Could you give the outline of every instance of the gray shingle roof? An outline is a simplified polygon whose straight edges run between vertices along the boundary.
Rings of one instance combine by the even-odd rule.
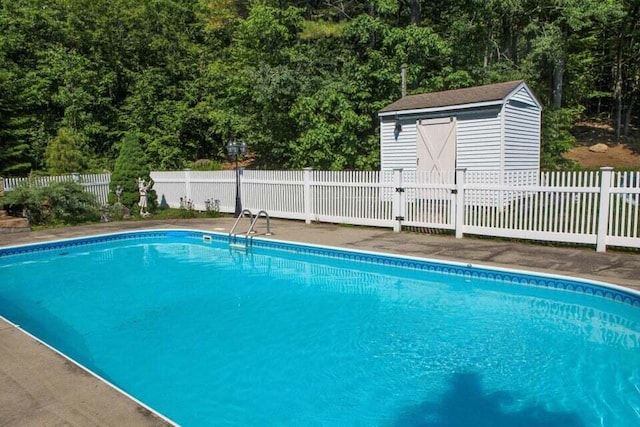
[[[481,86],[453,90],[406,96],[381,109],[380,113],[399,111],[444,107],[502,100],[524,81],[521,80],[513,81]]]

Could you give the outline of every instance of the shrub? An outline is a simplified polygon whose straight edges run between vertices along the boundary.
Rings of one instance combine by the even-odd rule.
[[[150,170],[146,161],[146,157],[137,136],[130,134],[125,137],[121,145],[119,154],[116,160],[114,170],[111,176],[110,189],[110,204],[116,202],[115,191],[119,185],[123,190],[121,197],[121,203],[133,212],[137,210],[136,205],[139,200],[138,182],[138,178],[142,178],[148,183],[150,179]],[[150,190],[147,193],[148,210],[155,209],[157,197],[154,191]]]
[[[41,187],[26,185],[20,186],[9,192],[2,199],[2,203],[10,212],[20,214],[28,219],[32,225],[74,224],[99,220],[100,212],[93,195],[85,191],[82,186],[72,181],[53,183],[48,186]]]
[[[83,171],[87,165],[87,160],[82,151],[83,147],[81,136],[65,128],[60,128],[55,136],[48,144],[46,150],[46,163],[49,174],[57,175]]]
[[[571,166],[571,162],[562,156],[575,145],[575,137],[570,133],[570,129],[582,110],[580,106],[575,108],[551,109],[544,112],[542,118],[542,136],[541,159],[541,168],[550,170],[561,169]]]
[[[217,171],[222,170],[222,165],[214,160],[206,159],[198,159],[197,161],[191,162],[187,165],[191,170],[196,171]]]

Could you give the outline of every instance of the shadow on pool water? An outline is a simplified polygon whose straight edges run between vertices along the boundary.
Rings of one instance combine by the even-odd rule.
[[[476,373],[455,373],[450,381],[450,389],[442,395],[439,401],[425,401],[419,404],[408,407],[400,413],[395,422],[395,426],[400,427],[414,426],[427,427],[460,427],[464,426],[485,427],[513,427],[517,426],[528,427],[583,427],[584,424],[578,414],[567,412],[551,412],[539,405],[532,405],[517,411],[507,411],[503,408],[509,405],[514,399],[513,395],[507,392],[486,393],[482,388],[480,375]]]

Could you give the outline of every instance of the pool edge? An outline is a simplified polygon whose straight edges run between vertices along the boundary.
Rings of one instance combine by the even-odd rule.
[[[307,252],[319,255],[330,252],[354,255],[353,260],[367,262],[356,255],[364,255],[374,258],[386,258],[395,260],[397,265],[404,266],[400,261],[405,260],[420,264],[430,264],[442,266],[450,271],[428,270],[439,272],[449,273],[456,269],[455,275],[465,276],[464,269],[482,272],[496,271],[505,275],[504,277],[487,277],[480,275],[480,278],[485,278],[499,280],[504,282],[575,292],[594,296],[640,308],[640,291],[633,288],[604,281],[582,277],[573,277],[567,274],[548,273],[544,272],[456,261],[445,260],[386,252],[376,252],[363,249],[353,249],[341,247],[276,239],[272,237],[247,237],[241,236],[236,238],[263,247],[276,247],[282,245],[297,248],[299,252]],[[152,237],[164,234],[172,234],[181,235],[192,233],[192,237],[211,236],[218,237],[212,241],[220,241],[228,239],[228,233],[191,228],[152,228],[121,231],[108,233],[102,233],[86,236],[0,247],[0,259],[7,252],[15,251],[24,248],[32,247],[39,251],[63,247],[67,244],[77,242],[77,246],[84,244],[99,243],[103,241],[124,240],[131,236]],[[583,285],[587,285],[629,295],[629,301],[619,299],[613,294],[609,295],[582,290],[578,290]],[[529,280],[546,279],[563,286],[554,286],[550,283],[522,281],[513,280],[509,275],[525,277]],[[313,249],[313,251],[305,251],[304,247]],[[471,273],[467,277],[476,277]],[[381,265],[385,262],[376,262]]]
[[[45,347],[83,371],[92,377],[118,393],[155,416],[173,426],[179,427],[180,425],[168,417],[146,404],[112,383],[102,377],[88,368],[62,352],[16,324],[0,314],[0,320],[8,324],[12,328]]]

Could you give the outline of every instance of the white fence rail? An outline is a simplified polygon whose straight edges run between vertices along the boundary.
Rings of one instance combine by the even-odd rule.
[[[469,234],[525,239],[592,244],[603,252],[607,245],[640,248],[640,172],[613,172],[610,167],[596,172],[467,172],[463,170],[438,174],[399,170],[388,172],[271,171],[239,171],[242,206],[254,212],[265,209],[273,217],[374,226],[391,227],[398,231],[404,226],[454,230],[457,237]],[[235,212],[236,175],[234,171],[201,172],[181,171],[177,172],[155,172],[151,174],[158,197],[171,207],[180,207],[180,198],[190,200],[196,209],[204,210],[206,201],[218,200],[221,212]]]
[[[108,199],[110,179],[110,174],[75,174],[56,176],[28,177],[29,178],[4,178],[3,181],[5,191],[10,191],[19,186],[25,185],[40,186],[46,186],[54,182],[76,181],[81,185],[89,192],[95,196],[97,203],[104,205],[108,204]]]

